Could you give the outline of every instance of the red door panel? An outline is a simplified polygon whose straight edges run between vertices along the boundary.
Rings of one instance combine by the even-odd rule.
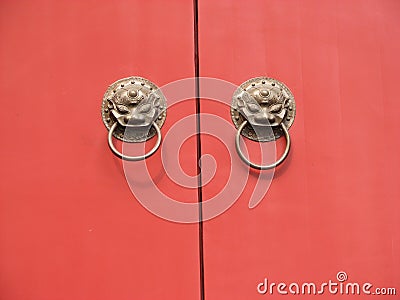
[[[290,298],[289,283],[315,282],[318,292],[322,283],[331,280],[338,283],[338,272],[345,272],[349,278],[342,283],[372,283],[371,294],[378,288],[399,287],[400,277],[399,190],[397,181],[400,175],[398,128],[400,124],[396,114],[400,107],[396,95],[400,44],[399,40],[400,6],[397,1],[253,1],[242,2],[204,0],[199,2],[200,76],[220,78],[238,85],[250,78],[261,76],[273,77],[285,83],[294,94],[297,107],[295,123],[290,130],[292,149],[285,163],[276,169],[271,185],[259,205],[249,210],[248,202],[257,183],[268,189],[269,180],[266,171],[251,171],[243,193],[227,193],[227,197],[238,200],[228,211],[216,218],[204,223],[204,255],[206,299],[258,299],[264,297],[275,299],[282,296],[275,287],[262,296],[257,290],[257,285],[267,279],[269,283],[286,283],[286,296]],[[231,129],[225,133],[232,136],[231,143],[225,147],[206,135],[202,135],[202,154],[212,154],[217,165],[214,180],[203,187],[203,202],[211,199],[230,180],[231,168],[247,167],[240,160],[233,148],[235,130]],[[222,104],[218,106],[209,99],[202,99],[202,112],[218,115],[231,123],[230,106]],[[342,295],[340,290],[334,295],[325,288],[322,299],[355,299],[361,296]],[[284,142],[281,138],[277,143],[277,155],[283,152]],[[231,149],[231,164],[227,156],[227,147]],[[252,151],[255,142],[245,141]],[[231,99],[227,97],[221,100],[229,105]]]
[[[126,182],[121,161],[113,156],[107,145],[107,132],[101,120],[100,111],[102,97],[108,86],[116,80],[133,75],[145,77],[160,86],[179,79],[193,76],[193,10],[191,2],[175,1],[3,1],[0,5],[0,84],[3,113],[1,119],[3,133],[1,150],[0,213],[0,299],[197,299],[199,294],[198,226],[172,223],[152,215],[134,198]],[[194,101],[188,101],[176,108],[172,108],[162,129],[163,135],[178,120],[195,112]],[[196,173],[195,145],[193,140],[185,144],[186,154],[181,160],[186,171]],[[175,193],[178,187],[163,176],[157,183],[167,193]],[[179,194],[188,201],[197,201],[197,190],[180,188]],[[150,171],[156,169],[160,163],[160,153],[147,160]]]
[[[173,223],[159,218],[145,209],[135,191],[141,190],[154,207],[169,197],[182,202],[198,202],[198,189],[175,182],[164,169],[162,151],[176,151],[176,161],[165,161],[174,175],[174,162],[190,177],[197,174],[195,100],[174,99],[175,91],[166,89],[168,105],[167,120],[162,130],[164,148],[146,161],[151,177],[148,181],[136,163],[123,163],[108,150],[105,128],[100,117],[101,99],[108,85],[118,79],[133,75],[145,77],[160,86],[194,75],[193,52],[193,3],[189,1],[3,1],[0,5],[0,88],[3,98],[0,198],[0,299],[198,299],[203,285],[199,272],[204,266],[205,299],[249,299],[262,298],[256,287],[265,288],[264,279],[269,284],[264,297],[279,298],[278,284],[313,282],[318,286],[330,280],[338,282],[339,271],[349,277],[341,282],[372,283],[371,293],[377,293],[377,288],[399,288],[399,191],[396,180],[399,174],[399,153],[396,84],[398,70],[400,4],[395,1],[257,1],[243,2],[200,0],[199,5],[200,75],[221,80],[200,79],[201,107],[201,152],[203,216],[206,220],[225,207],[225,213],[204,222],[200,235],[203,240],[204,261],[199,258],[199,225]],[[270,76],[284,82],[295,95],[297,110],[294,126],[290,130],[293,146],[285,163],[273,172],[249,170],[237,156],[234,146],[235,129],[231,123],[229,104],[236,85],[256,76]],[[321,299],[352,299],[360,296],[332,293],[325,288]],[[253,160],[259,159],[258,144],[245,140]],[[178,147],[178,124],[189,137]],[[182,95],[193,95],[194,82],[190,80]],[[249,210],[249,202],[265,193],[257,207]],[[286,143],[280,138],[276,144],[277,155],[281,154]],[[154,146],[154,139],[146,143],[146,150]],[[262,145],[273,152],[274,143]]]

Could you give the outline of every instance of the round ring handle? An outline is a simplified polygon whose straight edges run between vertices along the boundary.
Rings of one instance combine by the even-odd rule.
[[[155,146],[147,153],[143,155],[139,156],[128,156],[121,153],[116,149],[112,141],[112,139],[113,133],[118,124],[116,121],[111,127],[108,134],[108,143],[110,148],[115,155],[120,158],[124,160],[131,161],[138,161],[143,160],[149,157],[155,153],[159,147],[160,146],[162,137],[161,136],[161,132],[159,126],[154,122],[153,121],[152,126],[156,129],[157,135],[157,140]]]
[[[246,119],[239,127],[237,133],[236,132],[235,144],[237,152],[242,161],[244,162],[251,167],[255,169],[262,170],[267,170],[272,169],[276,167],[282,163],[286,158],[288,155],[290,149],[291,141],[289,133],[285,125],[282,122],[280,125],[283,130],[286,140],[286,147],[282,156],[275,162],[269,165],[259,165],[252,162],[245,157],[240,148],[240,140],[241,132],[248,122]]]

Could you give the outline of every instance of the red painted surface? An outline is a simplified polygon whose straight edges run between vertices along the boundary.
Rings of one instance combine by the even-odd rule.
[[[335,279],[339,270],[348,273],[348,282],[371,282],[376,287],[397,287],[397,295],[400,287],[400,217],[399,191],[400,161],[398,81],[400,44],[400,6],[398,1],[220,1],[202,0],[200,4],[200,44],[201,76],[222,78],[239,85],[249,78],[266,75],[282,81],[293,91],[296,100],[297,114],[294,125],[290,130],[293,146],[288,160],[276,170],[275,177],[265,199],[254,209],[247,208],[248,200],[256,180],[255,173],[250,178],[246,190],[233,207],[221,216],[204,224],[206,299],[276,299],[283,296],[274,291],[274,295],[258,295],[256,287],[266,277],[271,282],[322,282]],[[203,153],[212,153],[218,165],[217,182],[227,181],[227,155],[217,148],[210,138],[202,136]],[[216,113],[230,122],[229,108],[203,101],[203,112]],[[211,183],[203,189],[204,201],[213,196],[221,187]],[[334,295],[325,292],[321,299],[358,299],[366,296]],[[283,141],[279,141],[278,150],[283,148]],[[231,156],[239,162],[237,154]]]
[[[0,5],[0,79],[3,139],[0,155],[0,299],[199,299],[200,291],[198,240],[198,225],[170,223],[154,216],[137,202],[126,184],[121,162],[108,150],[105,128],[100,119],[101,99],[108,85],[118,79],[132,75],[144,76],[160,86],[176,80],[193,76],[193,1],[36,1],[3,1]],[[400,294],[399,178],[400,174],[397,76],[400,70],[400,4],[396,1],[222,1],[199,0],[200,76],[216,77],[239,85],[249,78],[266,75],[283,81],[295,95],[297,110],[294,126],[290,130],[293,146],[287,161],[277,169],[268,193],[256,208],[248,209],[248,201],[257,180],[257,172],[252,172],[244,192],[229,210],[215,219],[204,223],[205,299],[275,299],[281,296],[276,292],[262,296],[257,293],[257,284],[267,277],[270,282],[322,282],[335,279],[338,271],[346,271],[350,282],[370,282],[376,287],[395,287]],[[215,178],[203,188],[204,201],[215,196],[229,179],[229,153],[219,139],[205,134],[201,136],[203,154],[212,154],[218,166]],[[170,109],[162,131],[165,135],[176,122],[195,113],[194,101],[190,100]],[[163,177],[157,183],[162,190],[182,201],[197,201],[197,189],[182,188]],[[180,150],[180,165],[187,174],[196,174],[196,139],[190,138]],[[217,115],[230,122],[229,107],[202,98],[202,112]],[[321,299],[363,299],[363,296],[331,295],[326,291]],[[160,161],[160,152],[148,160],[149,169],[157,171]],[[244,167],[237,154],[232,152],[232,168]],[[279,140],[278,152],[285,144]]]
[[[0,175],[0,300],[40,299],[199,299],[198,226],[170,223],[152,215],[135,200],[126,183],[120,160],[113,156],[107,145],[107,132],[100,118],[101,99],[109,84],[121,78],[133,75],[144,76],[160,86],[175,80],[193,76],[193,10],[191,2],[171,1],[2,1],[0,5],[0,80],[2,115],[0,123],[3,128]],[[194,112],[194,103],[188,103],[169,112],[162,134],[177,120]],[[182,161],[186,170],[196,173],[195,143],[186,144],[187,153]],[[181,190],[182,197],[197,200],[196,190]],[[159,163],[159,153],[148,161],[150,169]],[[170,184],[161,180],[160,185]]]

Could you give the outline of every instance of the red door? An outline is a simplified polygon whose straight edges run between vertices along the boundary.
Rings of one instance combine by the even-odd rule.
[[[101,120],[100,110],[102,97],[109,85],[118,79],[134,75],[145,77],[160,86],[179,79],[193,76],[193,8],[191,2],[178,1],[3,1],[0,5],[1,22],[0,79],[3,113],[1,120],[4,132],[1,150],[0,281],[0,299],[199,299],[198,224],[176,224],[153,216],[135,200],[127,184],[120,160],[112,154],[107,145],[107,132]],[[195,112],[195,105],[187,100],[176,109],[170,108],[162,134],[178,120]],[[186,155],[182,163],[187,172],[196,172],[195,147],[194,138],[185,144]],[[197,190],[180,188],[180,198],[197,200]],[[150,169],[159,165],[160,153],[147,160]],[[175,186],[163,178],[157,185],[175,190]]]
[[[52,1],[3,1],[0,5],[0,87],[3,97],[0,198],[0,299],[274,299],[284,296],[288,298],[355,299],[371,295],[397,299],[400,287],[399,189],[397,179],[400,175],[398,128],[396,88],[400,62],[397,56],[400,51],[400,4],[396,1],[210,1]],[[255,171],[241,161],[235,149],[236,129],[232,122],[231,101],[236,88],[248,79],[262,76],[275,78],[290,87],[296,102],[296,117],[290,132],[292,147],[286,160],[273,171]],[[112,154],[107,145],[107,133],[100,116],[101,99],[108,86],[116,80],[131,76],[143,76],[161,87],[167,98],[167,118],[162,130],[162,149],[146,160],[150,178],[141,175],[138,162],[123,162]],[[276,158],[284,151],[285,139],[281,138],[275,143],[261,143],[263,149]],[[259,144],[242,137],[253,162],[261,162]],[[160,214],[160,205],[165,205],[176,218]],[[190,209],[176,210],[180,203],[190,204]],[[197,215],[197,201],[202,202],[202,215]],[[155,144],[153,138],[145,146],[149,149]],[[195,177],[201,167],[202,177]]]
[[[238,85],[253,77],[266,76],[275,78],[285,83],[294,94],[297,110],[294,124],[289,131],[292,139],[292,149],[286,161],[276,170],[270,187],[268,171],[251,171],[243,193],[225,196],[239,199],[226,213],[204,224],[205,299],[280,299],[280,297],[308,299],[364,299],[369,294],[391,294],[397,287],[397,296],[380,296],[394,299],[398,298],[400,277],[399,192],[400,163],[399,120],[396,116],[400,106],[397,97],[397,76],[400,70],[398,55],[400,48],[400,6],[398,1],[218,1],[204,0],[199,2],[201,76],[221,78]],[[227,155],[217,147],[210,137],[202,136],[202,153],[213,155],[217,165],[216,182],[228,182]],[[202,109],[204,113],[217,114],[231,123],[230,108],[226,105],[217,106],[205,98]],[[248,204],[256,185],[264,185],[267,192],[256,208],[250,209]],[[214,196],[221,186],[210,184],[203,188],[204,201]],[[232,152],[232,165],[238,168],[243,164],[236,152]],[[284,151],[284,138],[277,140],[277,157]],[[360,295],[352,293],[351,283],[360,285]],[[316,284],[316,296],[311,285],[311,296],[305,284]],[[251,152],[255,143],[245,139]],[[253,161],[259,162],[257,153],[253,152]],[[331,290],[322,283],[332,281]],[[366,292],[362,290],[364,283],[371,283],[372,287],[365,286]]]

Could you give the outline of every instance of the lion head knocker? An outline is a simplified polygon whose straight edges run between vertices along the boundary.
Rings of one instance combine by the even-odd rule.
[[[231,113],[234,124],[238,127],[243,121],[247,120],[249,124],[244,128],[242,134],[250,139],[258,141],[268,141],[276,139],[282,135],[282,131],[279,125],[283,122],[288,129],[291,125],[294,117],[295,109],[294,97],[288,88],[282,83],[274,79],[261,77],[252,79],[244,83],[238,88],[233,97]],[[268,125],[272,130],[265,130],[257,127],[263,127]]]
[[[108,144],[113,153],[124,160],[137,161],[145,159],[153,154],[159,148],[161,141],[161,133],[160,129],[164,123],[166,118],[166,101],[164,96],[160,90],[155,84],[148,80],[140,77],[129,77],[117,81],[110,85],[103,97],[102,108],[102,118],[105,125],[109,131],[108,136]],[[126,155],[117,150],[111,139],[114,137],[125,142],[144,142],[157,134],[157,140],[155,145],[151,151],[139,156],[132,156]]]
[[[116,121],[118,124],[113,133],[113,136],[127,142],[143,142],[155,135],[155,129],[151,127],[155,122],[160,128],[163,124],[166,116],[166,102],[164,96],[155,84],[141,77],[132,77],[119,80],[111,85],[107,90],[103,98],[102,114],[104,123],[109,130]]]
[[[235,143],[237,152],[242,161],[251,167],[256,169],[263,170],[273,169],[285,160],[289,152],[291,142],[288,130],[293,123],[295,115],[295,104],[293,95],[286,85],[279,81],[271,78],[263,77],[257,77],[249,80],[243,83],[235,92],[232,99],[231,112],[232,121],[238,130],[236,134]],[[266,142],[273,141],[284,135],[286,139],[286,147],[283,154],[273,163],[266,165],[262,165],[251,162],[242,152],[240,146],[240,136],[242,135],[257,142]]]

